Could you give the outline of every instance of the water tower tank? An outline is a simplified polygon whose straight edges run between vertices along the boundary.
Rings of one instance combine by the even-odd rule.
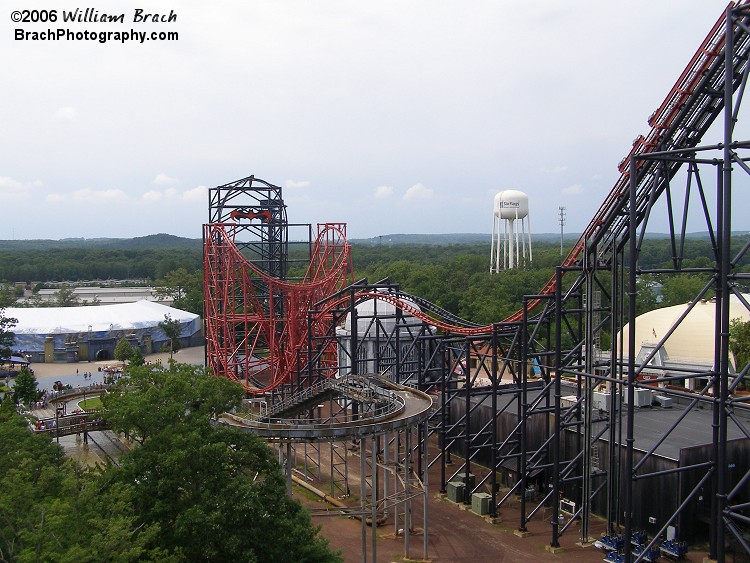
[[[518,219],[522,219],[528,216],[529,211],[528,196],[523,192],[516,190],[504,190],[496,195],[494,201],[495,215],[501,219],[511,220]]]
[[[493,202],[493,227],[490,272],[498,272],[502,269],[518,267],[526,263],[526,259],[532,260],[529,206],[528,196],[521,191],[510,189],[497,193]]]

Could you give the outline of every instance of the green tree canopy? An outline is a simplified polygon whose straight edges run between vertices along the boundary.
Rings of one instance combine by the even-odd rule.
[[[0,365],[5,362],[3,360],[8,359],[11,354],[11,348],[15,340],[15,336],[11,329],[17,324],[17,319],[4,316],[5,309],[0,308]]]
[[[22,367],[14,381],[13,389],[14,397],[17,403],[22,403],[29,404],[29,403],[37,400],[40,394],[36,377],[27,367]]]
[[[189,272],[186,268],[182,267],[167,273],[163,278],[155,280],[155,294],[162,299],[172,299],[172,307],[202,315],[203,313],[203,272],[200,270]]]
[[[105,484],[101,474],[84,470],[65,458],[62,449],[45,435],[30,433],[26,421],[16,413],[12,403],[5,400],[0,408],[0,474],[2,478],[0,489],[0,561],[57,561],[62,562],[89,561],[116,561],[127,562],[150,561],[179,561],[163,549],[145,547],[155,536],[156,527],[139,521],[134,508],[134,485],[115,483]]]
[[[179,321],[172,318],[170,314],[165,314],[164,321],[159,322],[158,324],[169,340],[170,359],[172,358],[174,353],[180,349],[180,343],[181,329]]]
[[[116,392],[104,399],[106,416],[116,430],[136,433],[141,445],[122,459],[120,467],[107,471],[109,482],[123,484],[136,483],[134,504],[144,523],[159,531],[150,546],[164,549],[186,561],[341,561],[340,555],[332,552],[300,504],[286,496],[284,479],[277,461],[268,447],[253,434],[222,426],[212,426],[209,419],[240,404],[243,392],[238,383],[208,375],[205,368],[172,363],[166,371],[154,365],[128,369],[128,377],[121,381]]]
[[[114,351],[114,356],[116,360],[124,362],[130,361],[134,354],[134,348],[127,339],[123,338],[118,341]]]
[[[120,379],[114,391],[104,396],[103,401],[108,420],[114,430],[131,435],[142,443],[165,427],[175,423],[212,418],[223,412],[229,411],[241,404],[242,396],[241,386],[224,378],[217,378],[208,374],[203,367],[171,363],[169,369],[163,369],[158,366],[131,366],[128,371],[128,378]]]
[[[80,300],[74,292],[74,288],[72,288],[66,284],[62,284],[56,293],[55,306],[62,307],[72,307],[80,305]]]
[[[145,359],[139,347],[135,347],[129,361],[132,366],[143,366],[145,363]]]
[[[738,317],[730,321],[730,335],[729,342],[730,350],[734,357],[735,370],[739,372],[750,362],[750,321],[744,321]]]

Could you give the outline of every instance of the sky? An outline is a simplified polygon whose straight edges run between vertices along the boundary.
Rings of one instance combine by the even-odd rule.
[[[618,177],[617,167],[637,135],[648,133],[647,122],[728,3],[723,0],[453,0],[255,0],[206,2],[202,0],[121,1],[9,0],[0,13],[0,41],[5,79],[0,102],[0,239],[127,238],[163,233],[199,239],[208,217],[208,188],[252,175],[282,187],[290,223],[347,222],[348,238],[366,238],[397,233],[491,233],[493,197],[501,190],[518,189],[529,195],[531,232],[559,232],[559,206],[566,206],[566,233],[583,230]],[[60,28],[74,32],[112,32],[109,41],[18,39],[18,31],[39,33]],[[57,23],[13,22],[12,10],[57,10]],[[124,15],[123,22],[62,22],[63,14],[77,9],[99,15]],[[116,41],[114,33],[131,32],[178,32],[178,40]],[[134,22],[138,9],[176,21]]]

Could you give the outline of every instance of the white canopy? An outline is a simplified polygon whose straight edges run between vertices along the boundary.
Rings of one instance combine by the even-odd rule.
[[[17,335],[68,334],[103,333],[101,332],[146,329],[156,327],[168,315],[182,325],[192,325],[199,326],[199,315],[153,302],[143,300],[132,303],[92,306],[35,308],[6,308],[4,315],[19,321],[11,330]]]

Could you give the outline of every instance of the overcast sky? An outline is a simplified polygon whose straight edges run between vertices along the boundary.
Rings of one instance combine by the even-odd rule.
[[[400,1],[256,0],[206,2],[200,0],[50,2],[6,1],[0,19],[4,79],[0,102],[0,239],[142,236],[162,232],[199,239],[208,215],[207,188],[252,175],[283,187],[291,223],[346,222],[350,239],[397,233],[491,232],[493,195],[510,187],[529,194],[532,232],[557,232],[558,206],[567,206],[567,232],[581,232],[618,176],[617,166],[638,134],[648,133],[647,118],[656,109],[727,4],[726,0],[584,0]],[[50,28],[99,31],[179,32],[177,42],[16,41],[15,29],[40,32]],[[61,12],[89,7],[106,14],[125,14],[124,23],[62,23]],[[11,22],[13,8],[57,9],[59,20],[53,24]],[[133,23],[134,10],[145,7],[145,12],[176,15],[176,23]]]

